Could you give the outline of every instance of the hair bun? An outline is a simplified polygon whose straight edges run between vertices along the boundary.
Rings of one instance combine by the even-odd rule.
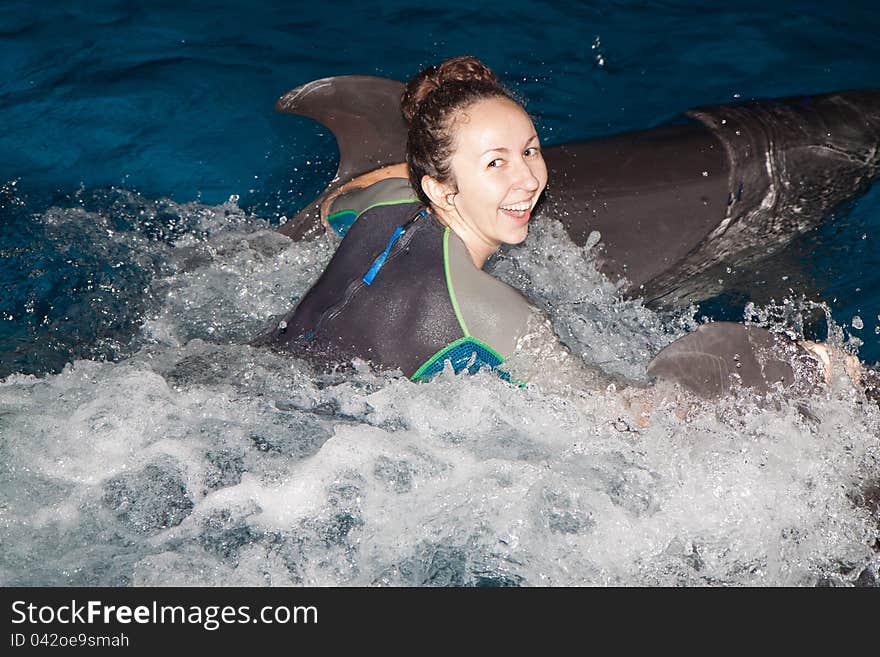
[[[472,56],[461,56],[447,60],[436,66],[429,66],[418,73],[406,86],[401,98],[401,112],[408,123],[412,121],[419,108],[428,96],[445,84],[452,82],[477,81],[501,86],[497,77],[484,63]]]

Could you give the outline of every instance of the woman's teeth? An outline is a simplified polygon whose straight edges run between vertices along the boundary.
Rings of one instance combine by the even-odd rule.
[[[521,203],[513,204],[505,206],[501,206],[501,210],[514,215],[519,218],[524,217],[526,212],[530,209],[532,203],[528,202],[523,202]]]

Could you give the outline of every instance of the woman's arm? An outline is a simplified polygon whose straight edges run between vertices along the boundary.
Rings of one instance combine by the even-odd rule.
[[[517,341],[515,353],[505,361],[504,366],[514,378],[535,384],[546,390],[561,394],[583,391],[595,391],[618,390],[631,387],[641,388],[646,384],[608,373],[596,366],[590,365],[571,353],[567,347],[563,345],[554,331],[550,320],[536,308],[528,318],[526,330]]]
[[[546,391],[565,396],[577,396],[592,392],[610,394],[621,402],[622,407],[638,428],[646,428],[649,424],[651,413],[656,406],[671,404],[676,415],[683,420],[691,409],[693,400],[682,392],[668,390],[661,394],[649,382],[633,380],[606,372],[596,366],[585,363],[562,344],[552,327],[550,320],[537,309],[533,309],[525,333],[518,339],[515,354],[505,361],[503,366],[513,378],[535,385]]]

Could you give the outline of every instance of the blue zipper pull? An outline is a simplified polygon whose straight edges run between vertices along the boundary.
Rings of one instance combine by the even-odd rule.
[[[387,246],[383,252],[378,256],[364,276],[362,280],[366,285],[370,286],[384,263],[392,247],[399,237],[405,233],[405,228],[402,226],[398,226],[389,241]]]

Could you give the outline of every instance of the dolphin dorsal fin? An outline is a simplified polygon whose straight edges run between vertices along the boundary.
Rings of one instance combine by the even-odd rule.
[[[276,111],[305,116],[314,119],[330,129],[335,137],[341,155],[334,183],[344,183],[358,175],[385,165],[404,162],[407,133],[407,126],[400,112],[400,99],[405,85],[398,81],[374,76],[351,75],[324,78],[301,85],[284,94],[276,103]]]

